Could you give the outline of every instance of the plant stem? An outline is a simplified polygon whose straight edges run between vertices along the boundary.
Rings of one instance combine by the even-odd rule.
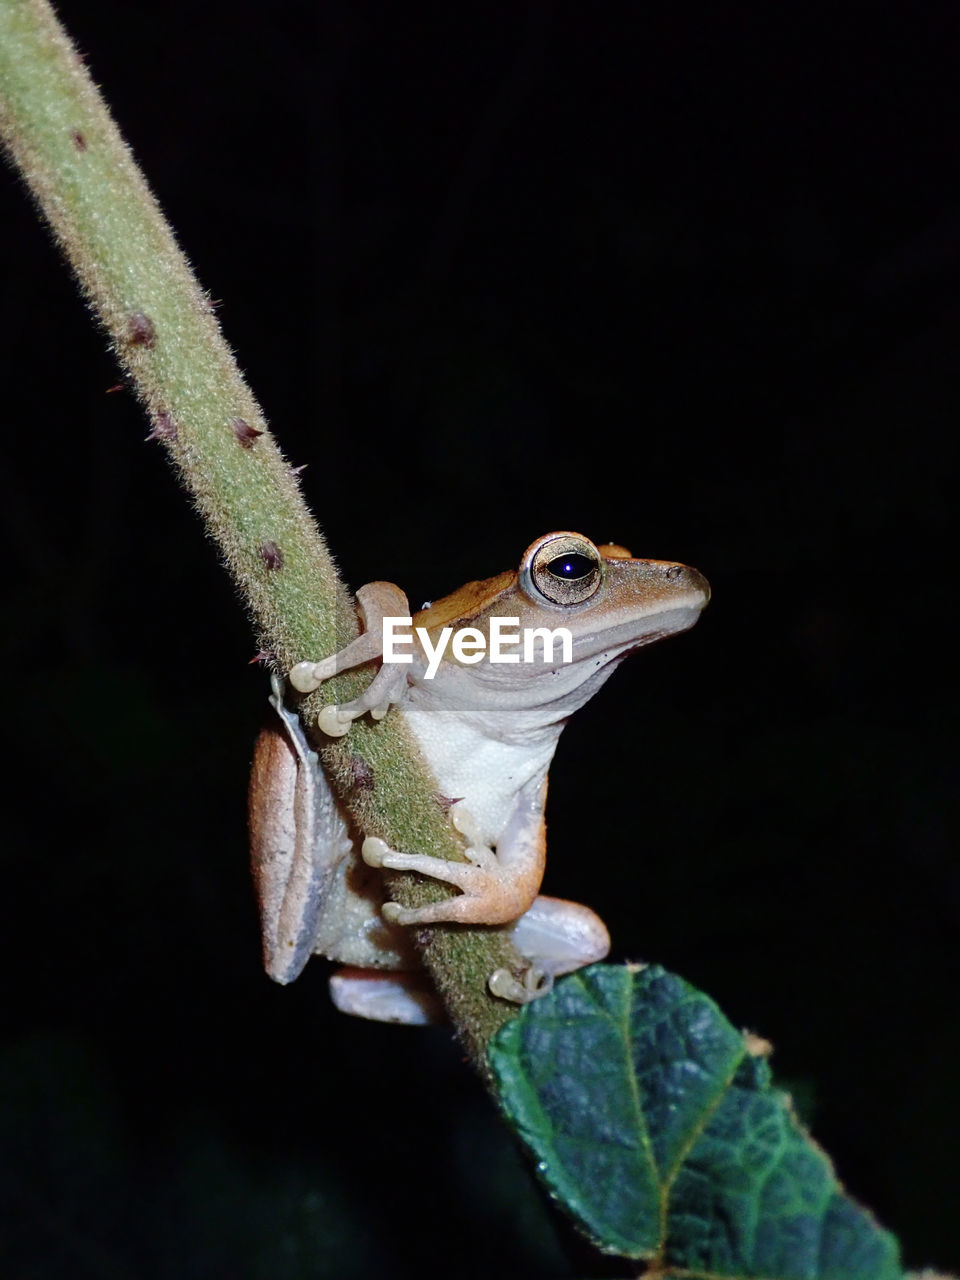
[[[261,647],[283,672],[303,658],[318,659],[354,636],[358,625],[347,594],[292,474],[220,331],[210,300],[203,292],[90,76],[46,0],[0,0],[0,137],[73,268],[82,291],[152,422],[151,436],[166,450],[246,602]],[[344,740],[323,746],[323,758],[334,785],[363,830],[397,847],[452,858],[463,857],[457,840],[437,801],[436,785],[416,756],[400,718],[393,713],[379,725],[357,723]],[[487,994],[486,979],[495,968],[517,963],[516,954],[496,930],[441,928],[423,930],[423,955],[468,1051],[487,1078],[485,1043],[514,1010]],[[410,906],[447,896],[439,885],[395,875],[388,881],[391,895]],[[303,703],[305,724],[313,725],[321,702],[355,697],[361,680],[345,675]]]

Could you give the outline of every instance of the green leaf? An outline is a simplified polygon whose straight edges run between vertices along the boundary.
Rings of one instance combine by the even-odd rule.
[[[656,1276],[711,1280],[727,1277],[764,1280],[902,1280],[897,1241],[843,1192],[828,1158],[798,1124],[787,1094],[771,1087],[769,1068],[705,995],[660,967],[635,968],[597,965],[565,978],[550,994],[526,1007],[492,1042],[491,1059],[506,1114],[537,1159],[538,1171],[549,1189],[604,1251],[647,1260]]]

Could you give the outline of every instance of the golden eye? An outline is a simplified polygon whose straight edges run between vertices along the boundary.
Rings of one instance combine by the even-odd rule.
[[[529,549],[524,561],[522,577],[529,594],[540,595],[556,605],[578,604],[588,599],[597,591],[602,579],[601,557],[595,546],[587,538],[574,534],[551,534]]]

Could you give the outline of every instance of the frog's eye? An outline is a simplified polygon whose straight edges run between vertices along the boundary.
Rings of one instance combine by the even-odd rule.
[[[530,583],[535,593],[558,605],[578,604],[588,599],[597,591],[602,579],[601,556],[592,543],[579,535],[561,534],[552,535],[535,545],[525,560]]]

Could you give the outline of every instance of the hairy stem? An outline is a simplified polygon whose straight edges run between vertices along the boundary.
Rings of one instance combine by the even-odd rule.
[[[219,329],[213,310],[80,58],[45,0],[0,0],[0,132],[3,143],[74,270],[82,291],[152,422],[151,436],[166,450],[247,604],[261,647],[283,672],[303,658],[319,659],[350,639],[358,627],[350,601],[292,474]],[[461,849],[437,800],[435,784],[419,761],[399,718],[393,713],[381,725],[357,724],[341,742],[323,745],[323,757],[335,785],[365,832],[382,836],[394,847],[457,859]],[[497,966],[517,964],[517,956],[496,930],[436,928],[420,931],[423,955],[469,1052],[486,1075],[486,1042],[513,1011],[487,994],[486,979]],[[410,907],[447,895],[440,886],[397,875],[390,883],[391,894]],[[321,702],[346,700],[358,692],[358,677],[343,676],[302,704],[306,725],[313,725]]]

